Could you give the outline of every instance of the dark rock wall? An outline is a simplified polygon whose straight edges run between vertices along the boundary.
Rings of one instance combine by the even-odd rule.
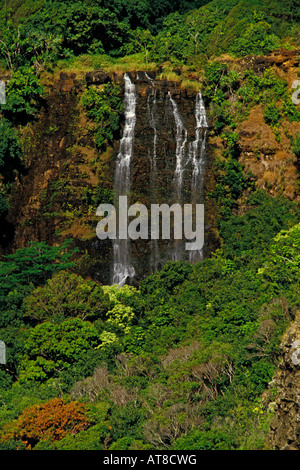
[[[269,403],[269,407],[274,413],[274,417],[271,423],[270,432],[270,445],[273,450],[300,450],[300,312],[298,312],[294,321],[288,329],[282,340],[281,346],[282,352],[282,360],[279,367],[279,370],[270,384],[270,388],[276,391],[275,398]]]
[[[136,88],[137,98],[135,136],[133,147],[133,155],[131,165],[131,190],[129,204],[139,202],[145,205],[150,213],[150,203],[166,203],[170,205],[175,202],[186,203],[191,203],[191,183],[192,167],[188,152],[189,144],[195,140],[196,123],[195,114],[195,108],[197,91],[193,90],[182,89],[177,83],[164,80],[155,80],[155,74],[141,72],[129,73],[130,77]],[[172,105],[170,99],[170,95],[176,104],[184,127],[187,131],[187,141],[185,147],[183,182],[181,194],[182,200],[178,202],[176,180],[174,183],[174,173],[176,165],[176,124]],[[139,239],[131,242],[133,264],[139,280],[155,268],[151,261],[155,244],[150,240],[144,241]],[[172,260],[173,244],[172,240],[158,240],[158,248],[160,261],[156,267],[158,268],[168,260]],[[198,194],[202,196],[197,202],[203,202],[203,195],[200,184]],[[182,249],[183,259],[187,261],[187,253]],[[155,157],[155,172],[153,161]]]
[[[8,250],[13,250],[27,245],[31,241],[46,241],[51,244],[58,243],[65,238],[72,238],[83,254],[87,253],[92,261],[84,270],[83,274],[89,275],[103,283],[108,283],[111,277],[112,255],[112,244],[110,240],[104,241],[97,240],[96,233],[97,218],[87,213],[88,209],[83,203],[83,194],[87,188],[95,188],[99,183],[112,190],[114,177],[115,161],[119,148],[119,141],[115,141],[112,148],[103,154],[98,156],[94,147],[93,134],[93,123],[87,119],[80,105],[81,92],[87,86],[100,86],[112,80],[124,87],[123,75],[111,75],[97,70],[86,75],[85,80],[77,80],[76,75],[62,73],[50,88],[38,120],[26,128],[23,133],[26,167],[25,173],[19,178],[12,193],[10,214],[8,219],[14,228],[15,234]],[[179,84],[165,80],[155,80],[155,73],[133,72],[129,74],[136,87],[137,97],[136,114],[137,118],[133,151],[130,203],[140,202],[148,207],[152,202],[163,203],[174,203],[174,172],[176,161],[176,128],[169,93],[176,103],[184,125],[188,132],[188,143],[195,139],[195,109],[196,91],[181,89]],[[138,280],[147,275],[151,269],[151,253],[154,245],[149,241],[139,240],[131,244]],[[183,202],[190,203],[191,167],[187,165],[183,181]],[[172,248],[167,240],[161,242],[162,263],[171,257]],[[153,177],[154,127],[154,121],[157,135],[156,146],[156,173]],[[120,127],[120,138],[124,122]]]
[[[68,157],[68,151],[76,142],[74,131],[78,114],[76,107],[81,86],[75,79],[74,75],[61,74],[60,78],[55,83],[45,101],[38,119],[23,131],[23,142],[25,162],[25,171],[16,184],[11,197],[9,220],[15,227],[15,234],[11,248],[19,248],[27,245],[29,241],[45,241],[53,242],[56,238],[54,234],[61,221],[54,216],[48,217],[44,215],[50,196],[47,192],[51,183],[59,180],[62,176]],[[52,207],[53,214],[59,211],[59,207]],[[64,200],[60,199],[59,204],[63,204]]]

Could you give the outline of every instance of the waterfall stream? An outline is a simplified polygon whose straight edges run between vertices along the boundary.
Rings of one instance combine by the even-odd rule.
[[[199,92],[196,97],[195,112],[196,127],[195,134],[195,140],[190,145],[190,154],[192,162],[191,196],[191,203],[199,203],[203,194],[204,178],[204,173],[206,145],[206,136],[208,127],[205,106],[202,97],[201,92]],[[203,249],[199,251],[189,251],[189,261],[193,263],[201,261],[203,258]]]
[[[149,204],[158,203],[161,190],[166,188],[161,183],[161,171],[173,172],[173,177],[169,179],[170,187],[167,203],[191,203],[196,204],[203,203],[204,174],[206,159],[207,115],[201,93],[197,92],[194,111],[195,134],[191,136],[193,124],[190,117],[182,116],[180,110],[182,109],[168,90],[165,100],[156,87],[156,83],[147,73],[143,72],[145,78],[149,83],[146,104],[146,112],[143,129],[147,129],[147,148],[150,175],[148,180],[149,196]],[[116,162],[114,189],[116,201],[116,206],[120,196],[129,196],[135,182],[131,173],[131,164],[134,157],[138,161],[143,162],[140,155],[133,155],[133,144],[137,127],[137,117],[136,110],[138,93],[132,79],[126,72],[124,76],[125,88],[124,102],[125,106],[125,122]],[[166,259],[166,244],[162,248],[158,240],[150,240],[149,264],[150,272],[154,272],[168,259],[175,261],[184,260],[194,263],[203,260],[203,250],[186,252],[184,248],[185,240],[169,240]],[[113,263],[112,284],[123,285],[136,275],[135,270],[138,266],[132,256],[130,240],[126,237],[113,240]],[[174,166],[169,167],[172,155],[166,161],[166,135],[175,135],[174,150]],[[142,82],[141,74],[136,75],[137,85]]]
[[[153,80],[149,76],[145,71],[145,78],[150,81],[152,88],[152,94],[148,96],[147,105],[149,119],[150,125],[153,130],[153,147],[149,149],[150,165],[151,174],[150,175],[151,191],[152,195],[150,203],[156,203],[157,177],[157,125],[155,116],[157,100],[156,99],[156,88]],[[158,242],[156,239],[151,241],[152,245],[151,253],[150,258],[150,268],[151,272],[155,272],[158,268],[160,261],[160,256]]]
[[[115,195],[117,202],[119,196],[128,196],[131,183],[131,163],[136,121],[136,89],[129,76],[125,73],[124,77],[125,87],[125,94],[124,98],[125,108],[125,123],[116,164],[114,188]],[[114,255],[112,284],[122,285],[126,283],[127,277],[131,278],[136,274],[131,262],[129,237],[124,239],[116,238],[113,242],[113,255]]]
[[[192,163],[192,177],[191,188],[192,202],[196,202],[197,197],[202,193],[203,179],[204,174],[203,174],[205,159],[206,140],[207,124],[206,112],[201,93],[199,92],[196,97],[195,112],[196,127],[195,134],[195,139],[190,145],[190,151]]]
[[[182,186],[184,165],[185,149],[187,141],[188,133],[184,126],[180,115],[178,109],[177,105],[171,96],[170,92],[168,92],[169,98],[172,105],[173,111],[176,127],[176,163],[174,177],[174,183],[176,194],[176,202],[180,203],[181,201]]]

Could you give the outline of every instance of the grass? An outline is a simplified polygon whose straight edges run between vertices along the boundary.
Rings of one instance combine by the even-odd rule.
[[[76,73],[77,79],[84,79],[85,74],[90,71],[100,69],[108,73],[124,74],[125,72],[134,71],[156,71],[158,68],[158,64],[151,62],[146,62],[144,52],[131,55],[120,58],[114,58],[108,55],[94,54],[86,54],[68,59],[58,61],[53,70],[54,77],[58,77],[61,72],[72,73]],[[182,75],[178,75],[174,70],[171,64],[168,63],[164,64],[162,72],[157,77],[159,80],[163,79],[176,82],[181,88],[199,91],[199,83],[198,78],[192,79],[189,78],[190,72],[187,66],[181,68]]]
[[[68,59],[58,61],[53,71],[55,75],[56,75],[62,72],[75,72],[79,78],[84,76],[88,71],[100,69],[108,73],[124,73],[128,71],[138,70],[151,71],[157,69],[157,64],[146,62],[143,52],[120,58],[114,58],[107,55],[95,54],[96,55],[86,54]]]

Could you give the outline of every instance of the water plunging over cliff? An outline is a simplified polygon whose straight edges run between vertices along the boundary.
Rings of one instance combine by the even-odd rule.
[[[114,188],[116,200],[120,196],[129,196],[131,181],[131,162],[134,136],[135,132],[136,118],[136,89],[129,76],[125,73],[124,77],[125,85],[125,95],[124,99],[125,105],[125,123],[116,164]],[[121,285],[125,284],[128,277],[131,278],[135,275],[135,271],[131,263],[130,249],[130,245],[128,237],[124,239],[117,238],[113,242],[113,253],[114,257],[113,268],[113,276],[112,283]]]
[[[156,88],[154,82],[145,71],[145,76],[147,80],[151,83],[152,89],[152,93],[148,95],[147,104],[147,108],[149,119],[150,125],[153,130],[153,146],[149,148],[150,166],[150,171],[151,197],[151,203],[156,203],[157,181],[157,126],[155,114],[157,111]],[[150,259],[150,268],[153,273],[157,270],[160,261],[160,257],[159,248],[157,240],[151,240],[152,245]]]
[[[188,134],[187,130],[184,126],[180,115],[178,109],[177,105],[171,96],[170,92],[168,93],[172,105],[174,118],[176,125],[176,163],[174,175],[174,185],[176,197],[176,202],[180,203],[182,198],[182,190],[183,174],[185,162],[185,153]]]
[[[195,140],[190,145],[190,153],[192,161],[191,199],[191,203],[200,203],[203,197],[204,178],[206,143],[207,128],[208,128],[205,106],[202,97],[201,92],[199,92],[196,97],[195,114],[196,123]],[[203,259],[203,249],[199,251],[189,251],[189,260],[192,264]]]
[[[182,208],[184,204],[203,204],[204,174],[206,155],[207,117],[201,93],[186,92],[179,89],[177,85],[164,81],[156,80],[151,73],[140,72],[125,74],[125,124],[116,160],[114,191],[117,203],[119,196],[131,196],[130,204],[140,202],[146,206],[150,217],[151,204],[180,204]],[[186,240],[175,240],[172,227],[173,219],[171,215],[171,240],[151,240],[150,231],[148,240],[117,239],[113,241],[113,264],[112,283],[122,285],[136,278],[140,279],[163,266],[167,260],[177,261],[182,260],[194,263],[203,260],[202,252],[188,251],[184,248]]]

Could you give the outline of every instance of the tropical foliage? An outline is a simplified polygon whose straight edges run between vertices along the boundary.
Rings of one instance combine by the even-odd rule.
[[[6,343],[7,362],[0,367],[0,448],[4,450],[108,450],[198,450],[265,449],[272,412],[262,399],[280,362],[280,340],[299,307],[300,229],[299,202],[258,190],[252,173],[246,172],[240,160],[238,125],[246,119],[255,105],[261,107],[264,124],[277,135],[281,123],[294,124],[300,121],[299,107],[292,101],[287,82],[269,66],[260,71],[230,66],[230,62],[239,63],[241,58],[266,54],[280,47],[291,49],[299,47],[299,8],[296,0],[281,2],[270,0],[176,0],[86,0],[80,1],[9,0],[0,2],[0,63],[2,75],[8,77],[6,103],[0,106],[0,224],[6,226],[12,188],[24,171],[24,131],[39,118],[49,81],[61,65],[85,64],[87,58],[103,67],[107,64],[122,68],[141,57],[148,67],[152,61],[157,69],[201,78],[203,96],[212,126],[211,136],[222,145],[222,153],[214,162],[215,182],[205,197],[217,205],[216,224],[220,245],[209,257],[197,265],[171,261],[136,286],[104,286],[80,273],[81,261],[72,239],[53,244],[44,241],[28,243],[24,247],[2,254],[0,265],[0,339]],[[123,108],[120,86],[109,82],[99,86],[85,87],[78,105],[91,125],[98,155],[107,150],[118,136]],[[82,201],[88,205],[113,201],[113,191],[99,185],[85,190]],[[300,161],[299,134],[289,136],[287,128],[291,158]],[[62,199],[65,180],[54,181],[55,197]]]

